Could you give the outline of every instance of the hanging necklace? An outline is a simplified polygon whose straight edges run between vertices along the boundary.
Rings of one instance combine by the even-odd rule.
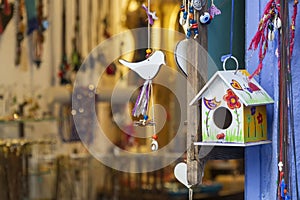
[[[71,62],[73,69],[74,72],[77,72],[79,69],[81,65],[81,55],[79,51],[79,44],[81,43],[80,38],[80,28],[81,30],[80,23],[80,4],[79,0],[76,0],[75,7],[75,24],[74,29],[75,35],[72,41],[73,45],[73,51],[71,57]]]
[[[36,63],[37,67],[39,67],[41,63],[43,51],[44,36],[43,33],[48,27],[48,23],[43,13],[43,6],[44,8],[43,0],[39,0],[38,2],[37,11],[37,15],[38,25],[36,42],[35,53],[35,58],[34,62]]]
[[[24,20],[24,0],[16,0],[15,3],[15,14],[16,32],[16,44],[15,61],[15,65],[18,66],[19,66],[21,62],[22,50],[22,41],[24,40],[25,26],[23,18]]]
[[[13,5],[10,3],[8,3],[8,0],[2,0],[0,4],[0,35],[2,35],[13,15]]]
[[[70,67],[70,66],[68,62],[66,48],[66,0],[62,0],[62,38],[61,44],[62,46],[62,59],[61,61],[59,74],[60,82],[61,85],[65,85],[71,83],[69,75]]]

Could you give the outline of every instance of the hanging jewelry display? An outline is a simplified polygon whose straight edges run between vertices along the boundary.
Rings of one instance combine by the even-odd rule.
[[[27,0],[29,1],[25,1],[26,12],[27,18],[27,32],[29,48],[30,62],[31,62],[35,63],[38,68],[41,62],[40,58],[41,54],[41,46],[40,46],[42,42],[41,37],[39,37],[39,25],[37,8],[36,3],[34,0]],[[43,16],[40,17],[43,18]]]
[[[88,44],[88,51],[92,51],[93,45],[92,28],[94,27],[93,24],[93,0],[89,0],[88,5],[88,13],[89,13],[87,18],[87,22],[88,26],[87,26]],[[89,76],[90,80],[94,80],[95,72],[94,74],[95,64],[95,59],[92,53],[88,55],[88,63],[90,71],[90,75]]]
[[[35,60],[34,61],[38,68],[40,65],[42,60],[43,48],[43,44],[45,39],[44,36],[44,31],[47,30],[48,26],[48,22],[45,17],[43,11],[44,4],[43,1],[45,0],[40,0],[38,1],[37,12],[38,26],[36,38],[35,56]]]
[[[189,10],[188,15],[189,20],[188,21],[188,25],[186,37],[189,38],[191,37],[193,31],[194,35],[194,39],[198,37],[199,33],[198,27],[198,23],[196,19],[195,18],[195,10],[192,3],[191,2],[187,3],[189,4],[188,6]]]
[[[157,18],[155,12],[151,12],[150,8],[151,2],[148,0],[148,7],[145,5],[142,6],[146,12],[148,19],[148,47],[146,51],[146,60],[139,62],[134,63],[128,62],[124,60],[119,60],[120,63],[134,71],[145,81],[140,91],[140,93],[137,99],[134,107],[132,111],[132,116],[137,117],[144,116],[141,120],[133,122],[137,126],[153,126],[153,134],[151,140],[151,150],[154,151],[158,150],[158,137],[156,133],[155,123],[155,119],[153,93],[153,89],[152,80],[157,74],[161,66],[165,64],[165,54],[161,51],[156,51],[152,52],[151,45],[151,26]],[[151,98],[152,110],[152,119],[149,119],[149,108],[150,100]]]
[[[0,36],[2,35],[6,28],[13,15],[13,5],[12,3],[8,3],[8,0],[2,0],[0,4]]]
[[[18,66],[19,66],[21,62],[22,52],[22,41],[24,40],[25,26],[23,18],[24,20],[24,0],[16,0],[15,3],[15,11],[14,16],[15,14],[16,32],[16,48],[15,61],[15,65]]]
[[[73,49],[71,57],[71,64],[74,72],[77,72],[79,69],[81,65],[81,54],[79,50],[79,49],[81,43],[80,32],[81,25],[80,27],[80,4],[79,0],[76,0],[75,7],[75,19],[74,32],[75,34],[73,40],[72,38]]]
[[[68,58],[66,50],[66,0],[62,0],[62,34],[61,32],[62,41],[61,39],[62,58],[60,66],[60,70],[58,74],[58,75],[60,79],[60,83],[61,85],[65,85],[71,83],[70,76],[70,66],[68,62]]]
[[[196,19],[196,12],[201,12],[200,19],[199,17],[199,22],[203,24],[209,24],[213,18],[208,11],[203,11],[203,7],[207,4],[207,0],[183,0],[181,5],[180,8],[180,14],[179,23],[183,28],[186,33],[186,37],[187,39],[191,38],[191,37],[193,33],[193,38],[196,39],[197,38],[199,34],[198,25],[198,19]]]
[[[182,26],[186,24],[188,14],[187,9],[187,5],[186,0],[183,0],[182,5],[180,7],[180,13],[179,24]]]

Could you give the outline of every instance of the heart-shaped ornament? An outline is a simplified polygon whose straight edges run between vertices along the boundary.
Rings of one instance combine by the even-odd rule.
[[[179,41],[177,45],[176,46],[175,50],[175,54],[174,54],[177,65],[182,72],[187,76],[187,57],[188,41],[189,40],[185,39],[180,41]]]
[[[175,166],[174,170],[174,174],[177,180],[187,187],[188,188],[189,188],[192,186],[188,184],[187,177],[187,164],[182,162],[180,163],[179,163]]]

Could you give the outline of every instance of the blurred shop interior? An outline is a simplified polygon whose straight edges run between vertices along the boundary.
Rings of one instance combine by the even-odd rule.
[[[174,177],[174,168],[177,163],[186,161],[186,122],[187,93],[184,73],[178,68],[174,54],[177,43],[186,38],[185,33],[179,23],[181,0],[151,0],[151,11],[155,11],[158,18],[152,26],[150,46],[154,49],[161,48],[165,54],[165,62],[168,67],[163,66],[155,78],[152,96],[155,102],[155,124],[159,151],[151,152],[151,137],[154,126],[135,126],[141,118],[132,116],[132,110],[138,97],[138,93],[144,82],[137,74],[120,63],[119,58],[135,63],[144,60],[146,55],[148,25],[147,14],[141,5],[148,5],[146,0],[1,0],[0,65],[0,199],[7,200],[29,199],[34,200],[61,200],[152,199],[188,199],[189,190]],[[235,200],[244,199],[244,160],[242,155],[228,159],[211,159],[206,162],[202,183],[193,187],[193,199],[228,199]],[[208,58],[214,62],[216,67],[207,69],[207,77],[223,67],[219,59],[229,48],[229,41],[223,39],[229,37],[230,30],[231,0],[215,0],[214,4],[223,12],[220,16],[216,16],[206,28],[207,32],[206,36],[200,32],[199,37],[207,42]],[[236,57],[242,62],[244,58],[244,29],[236,29],[233,44]],[[235,27],[245,27],[245,1],[235,1]],[[82,89],[81,84],[90,83],[88,89]],[[77,103],[84,106],[74,111]],[[209,7],[213,3],[209,0],[205,6]],[[37,19],[37,25],[33,19]]]

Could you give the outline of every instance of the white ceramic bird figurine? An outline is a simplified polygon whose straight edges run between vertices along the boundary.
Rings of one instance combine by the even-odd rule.
[[[150,80],[154,78],[157,74],[161,66],[161,65],[165,65],[165,56],[163,52],[161,51],[155,51],[154,53],[150,55],[147,59],[139,62],[133,63],[131,63],[121,59],[119,61],[120,63],[126,66],[137,73],[142,78],[146,80]]]

